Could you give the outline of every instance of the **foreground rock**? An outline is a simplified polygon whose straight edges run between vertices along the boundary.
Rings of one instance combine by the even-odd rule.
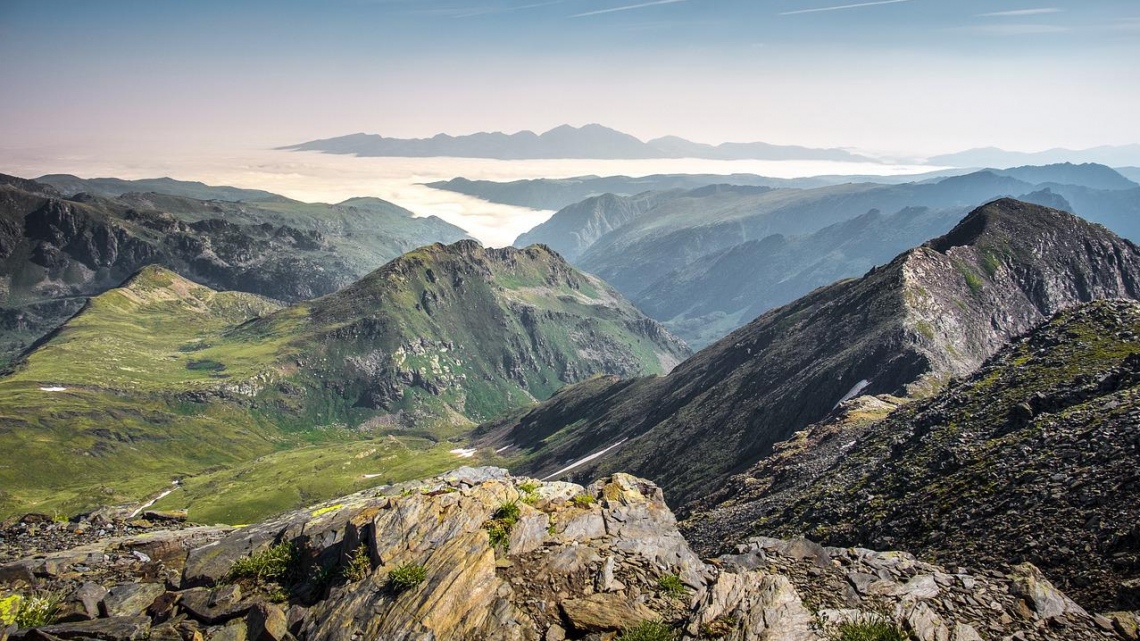
[[[919,562],[908,554],[822,547],[806,540],[751,539],[731,554],[705,563],[691,551],[655,484],[619,473],[586,486],[514,478],[497,468],[463,468],[427,481],[371,490],[235,531],[188,552],[182,576],[144,587],[122,582],[105,591],[87,582],[81,570],[68,575],[76,587],[68,601],[90,610],[93,600],[102,617],[13,632],[12,639],[91,638],[118,641],[141,639],[252,641],[390,639],[602,640],[644,621],[661,621],[685,639],[824,641],[831,625],[883,615],[921,641],[1092,639],[1128,638],[1109,618],[1095,618],[1059,592],[1031,565],[1010,573],[950,570]],[[1121,630],[1132,620],[1119,615]]]

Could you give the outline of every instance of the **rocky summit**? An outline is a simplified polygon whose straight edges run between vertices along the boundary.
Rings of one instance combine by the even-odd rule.
[[[584,486],[514,477],[498,468],[461,468],[435,478],[365,491],[239,529],[163,525],[180,516],[148,513],[124,523],[93,515],[64,523],[30,515],[3,528],[0,606],[5,641],[70,639],[191,641],[411,639],[472,640],[734,639],[741,641],[824,641],[840,630],[874,626],[924,641],[1134,639],[1135,620],[1123,614],[1112,617],[1089,613],[1056,589],[1036,567],[1025,564],[1007,571],[928,565],[905,553],[824,547],[807,540],[749,539],[727,555],[705,561],[692,552],[656,484],[620,473]],[[42,547],[41,540],[83,543]]]
[[[701,552],[712,553],[753,532],[786,536],[803,534],[829,544],[900,548],[949,565],[982,565],[995,568],[1026,561],[1034,563],[1083,606],[1105,611],[1140,609],[1140,510],[1135,499],[1140,483],[1140,304],[1130,301],[1100,301],[1065,310],[1000,351],[966,379],[951,381],[938,396],[897,406],[901,399],[863,397],[847,402],[833,415],[777,447],[777,452],[709,497],[687,518],[683,529]]]

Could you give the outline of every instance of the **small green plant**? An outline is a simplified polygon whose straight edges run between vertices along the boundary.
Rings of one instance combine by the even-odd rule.
[[[539,482],[532,481],[528,481],[518,485],[518,489],[525,494],[534,494],[541,485]]]
[[[362,580],[368,576],[372,569],[372,560],[366,545],[361,544],[355,551],[349,562],[342,570],[342,575],[348,582],[357,582]]]
[[[297,553],[293,545],[289,542],[283,542],[260,552],[237,560],[231,568],[227,578],[231,580],[240,580],[244,579],[259,582],[273,581],[282,583],[290,579],[295,570]]]
[[[521,511],[517,501],[511,501],[500,506],[491,516],[494,520],[504,524],[509,528],[517,523],[521,515]]]
[[[658,621],[645,620],[639,623],[635,627],[625,629],[616,641],[676,641],[679,637],[678,632],[666,624]]]
[[[47,592],[22,597],[18,603],[18,607],[15,613],[14,622],[18,628],[28,628],[48,625],[55,622],[62,599],[60,594]]]
[[[886,618],[879,616],[869,616],[842,622],[834,628],[830,636],[835,641],[911,641],[910,636],[898,626]]]
[[[972,293],[977,294],[982,290],[984,284],[980,276],[968,271],[964,271],[963,274],[965,281]]]
[[[658,579],[658,589],[666,596],[672,598],[679,598],[684,596],[687,592],[686,588],[678,576],[674,574],[663,574]]]
[[[595,503],[596,501],[595,497],[589,494],[578,494],[572,498],[572,503],[576,506],[582,508],[586,508]]]
[[[501,505],[491,516],[492,517],[484,526],[488,533],[491,546],[496,549],[506,552],[509,548],[510,535],[513,528],[521,516],[521,510],[516,500]]]
[[[331,585],[334,579],[338,576],[338,572],[334,566],[326,565],[322,565],[314,568],[310,576],[309,583],[315,587],[318,592],[323,593],[326,588]]]
[[[389,574],[389,582],[393,590],[398,593],[403,592],[416,586],[423,582],[426,578],[426,570],[424,566],[419,564],[409,562],[396,567]]]

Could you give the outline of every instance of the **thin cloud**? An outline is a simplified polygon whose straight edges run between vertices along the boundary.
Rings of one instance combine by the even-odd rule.
[[[999,25],[983,25],[961,29],[960,31],[979,35],[1002,36],[1018,36],[1041,35],[1058,34],[1070,31],[1067,27],[1053,25],[1031,24],[1001,24]]]
[[[599,10],[581,13],[571,16],[574,18],[578,18],[631,10],[661,5],[671,4],[688,1],[686,0],[654,0],[654,1],[631,5],[622,6]],[[897,1],[907,1],[905,0],[894,0]]]
[[[852,9],[873,6],[893,4],[912,1],[910,0],[880,0],[876,1],[844,5],[815,8],[783,12],[777,15],[784,16],[823,12]]]
[[[1062,10],[1058,8],[1036,8],[1032,9],[1012,10],[978,14],[974,17],[1019,17],[1039,15],[1052,14],[1061,12]]]

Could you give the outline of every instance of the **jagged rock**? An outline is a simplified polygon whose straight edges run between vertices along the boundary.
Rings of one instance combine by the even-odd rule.
[[[229,533],[225,539],[205,545],[210,554],[195,550],[185,572],[206,576],[201,568],[218,565],[217,559],[283,542],[293,545],[296,583],[278,586],[255,581],[228,584],[225,573],[218,574],[219,585],[164,592],[152,599],[147,617],[86,620],[93,628],[48,627],[19,633],[20,641],[92,638],[108,641],[135,641],[147,632],[126,623],[146,623],[153,641],[357,641],[363,639],[461,641],[542,641],[602,639],[643,620],[663,620],[685,633],[684,641],[713,637],[743,641],[825,641],[829,626],[881,612],[921,641],[976,641],[978,637],[1032,641],[1106,641],[1136,621],[1123,615],[1093,618],[1069,607],[1051,618],[1038,618],[1026,601],[1044,606],[1067,599],[1031,570],[974,572],[960,568],[953,573],[904,553],[821,546],[811,541],[755,538],[738,546],[738,554],[702,563],[684,541],[657,485],[619,474],[573,490],[594,500],[542,500],[522,504],[521,497],[544,492],[499,470],[477,470],[353,495]],[[518,549],[494,550],[488,531],[501,507],[512,504],[521,510],[514,528],[530,528],[524,520],[553,523],[556,533],[510,537]],[[314,569],[336,573],[364,544],[373,562],[363,580],[334,579],[316,590]],[[142,592],[162,588],[118,583],[113,590],[112,608],[143,601]],[[603,525],[601,533],[582,530],[579,539],[557,531],[558,524],[582,519],[591,514]],[[393,571],[422,565],[422,582],[397,583]],[[290,607],[267,603],[283,593],[291,596]],[[150,566],[133,562],[123,567],[143,575]],[[676,594],[676,576],[686,584],[685,594]],[[666,590],[666,575],[675,586]]]
[[[68,596],[61,605],[57,615],[57,620],[61,622],[68,622],[95,619],[101,615],[104,599],[109,593],[108,589],[96,583],[88,581]],[[126,613],[126,617],[139,614],[141,612]],[[111,616],[121,616],[120,612]]]
[[[952,641],[983,641],[983,639],[975,629],[974,627],[967,624],[959,623],[955,625],[951,640]]]
[[[153,583],[128,583],[114,586],[105,595],[102,602],[102,609],[105,617],[134,617],[143,614],[156,599],[166,591],[164,585]]]
[[[192,617],[199,621],[208,625],[218,625],[245,615],[254,604],[250,602],[242,602],[239,594],[237,599],[233,598],[233,586],[225,586],[216,589],[196,588],[182,592],[182,596],[179,603],[180,607]]]
[[[917,603],[905,610],[903,617],[908,629],[917,637],[918,641],[950,641],[950,632],[942,618],[925,604]]]
[[[244,619],[236,619],[222,626],[210,630],[206,637],[207,641],[245,641],[250,640],[248,627]]]
[[[1026,599],[1032,607],[1034,612],[1038,617],[1047,619],[1071,614],[1086,618],[1089,614],[1082,608],[1054,587],[1033,564],[1025,563],[1014,567],[1012,575],[1012,585],[1013,593]]]
[[[97,639],[101,641],[141,641],[148,637],[152,624],[148,617],[114,617],[42,626],[20,631],[12,635],[13,639],[25,639],[35,632],[62,639]]]
[[[22,583],[28,585],[33,585],[36,580],[30,562],[22,562],[11,563],[0,565],[0,583],[9,584],[13,584]]]
[[[711,587],[686,630],[689,635],[697,638],[706,626],[715,626],[719,623],[725,633],[723,638],[737,640],[760,639],[779,639],[789,641],[821,641],[826,638],[813,628],[814,619],[803,603],[793,585],[784,577],[757,572],[722,573]]]
[[[659,618],[657,614],[642,604],[632,601],[626,595],[598,593],[575,599],[565,599],[560,602],[559,606],[574,630],[581,632],[600,632],[620,630],[644,620],[650,620]]]
[[[278,606],[264,603],[258,605],[251,609],[246,619],[249,641],[284,641],[290,637],[287,615]]]

